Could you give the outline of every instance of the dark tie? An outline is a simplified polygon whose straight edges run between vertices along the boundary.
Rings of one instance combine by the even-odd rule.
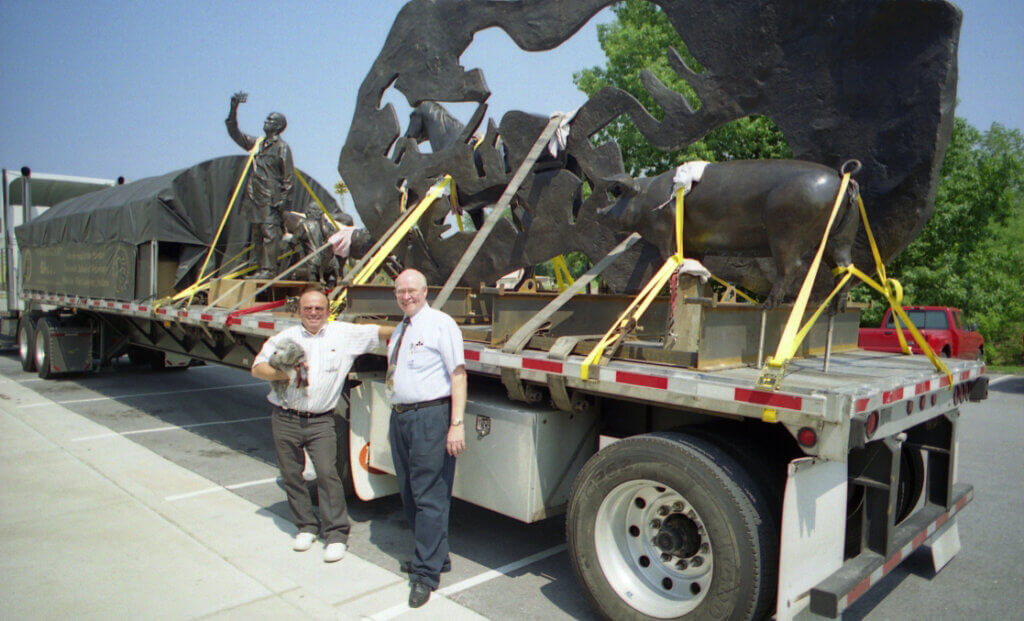
[[[397,365],[398,357],[401,345],[410,322],[409,317],[405,316],[399,325],[399,335],[389,359],[386,375],[386,381],[388,388],[393,389],[393,378]]]

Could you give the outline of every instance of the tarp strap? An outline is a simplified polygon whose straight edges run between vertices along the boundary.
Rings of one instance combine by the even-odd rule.
[[[336,230],[340,230],[340,226],[331,215],[320,199],[312,189],[298,169],[294,169],[295,176],[311,196],[315,202],[319,207],[326,217]]]
[[[202,281],[207,266],[216,246],[225,225],[242,187],[243,182],[250,168],[256,154],[259,150],[264,138],[262,136],[257,138],[253,147],[249,152],[248,158],[237,183],[220,224],[201,267],[197,279],[196,284]],[[190,297],[187,304],[191,304],[191,297]]]

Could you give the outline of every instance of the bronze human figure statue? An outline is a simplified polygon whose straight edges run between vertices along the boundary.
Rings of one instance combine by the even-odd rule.
[[[287,124],[285,116],[278,112],[271,112],[267,117],[264,124],[265,135],[253,159],[242,200],[241,209],[251,223],[250,237],[254,246],[253,255],[260,269],[249,277],[256,278],[271,278],[277,271],[277,258],[280,254],[283,231],[282,213],[291,197],[294,179],[293,161],[290,147],[280,136]],[[257,138],[241,132],[238,128],[236,115],[239,104],[246,102],[247,94],[239,92],[232,95],[229,114],[225,122],[228,133],[237,144],[250,152],[257,143]]]

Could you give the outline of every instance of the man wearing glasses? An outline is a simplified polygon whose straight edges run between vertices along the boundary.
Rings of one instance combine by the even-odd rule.
[[[312,547],[318,532],[325,542],[324,562],[339,561],[345,554],[350,527],[343,487],[336,467],[337,449],[334,414],[346,377],[356,357],[371,351],[390,337],[394,328],[374,325],[360,325],[337,321],[327,323],[328,299],[319,287],[310,287],[299,298],[299,313],[301,325],[288,328],[268,339],[255,359],[251,375],[264,380],[289,383],[283,391],[272,390],[267,397],[273,407],[271,421],[273,439],[282,478],[293,520],[298,530],[293,543],[293,550],[304,551]],[[299,375],[306,378],[305,382],[290,381],[292,375],[269,364],[274,353],[298,347],[302,349],[303,361],[297,364]],[[320,520],[314,515],[311,499],[302,475],[305,462],[303,449],[308,452],[317,473]]]
[[[413,559],[402,563],[402,570],[412,577],[408,605],[413,608],[423,606],[438,586],[440,573],[450,569],[448,537],[448,522],[456,457],[465,450],[464,414],[467,394],[467,381],[461,332],[452,317],[426,305],[427,283],[423,273],[408,268],[395,279],[396,300],[405,315],[389,344],[388,385],[392,392],[389,438],[405,514],[412,528],[415,542]]]

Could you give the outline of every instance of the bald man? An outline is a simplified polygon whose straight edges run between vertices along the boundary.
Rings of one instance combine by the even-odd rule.
[[[408,268],[395,279],[396,300],[405,316],[389,342],[388,384],[393,392],[389,437],[405,513],[413,532],[415,544],[413,559],[402,563],[402,570],[411,575],[411,587],[408,604],[411,608],[422,607],[439,584],[440,573],[450,569],[448,534],[449,513],[456,457],[465,450],[464,416],[467,392],[467,380],[461,331],[453,319],[443,312],[431,308],[426,304],[427,284],[424,274]]]

